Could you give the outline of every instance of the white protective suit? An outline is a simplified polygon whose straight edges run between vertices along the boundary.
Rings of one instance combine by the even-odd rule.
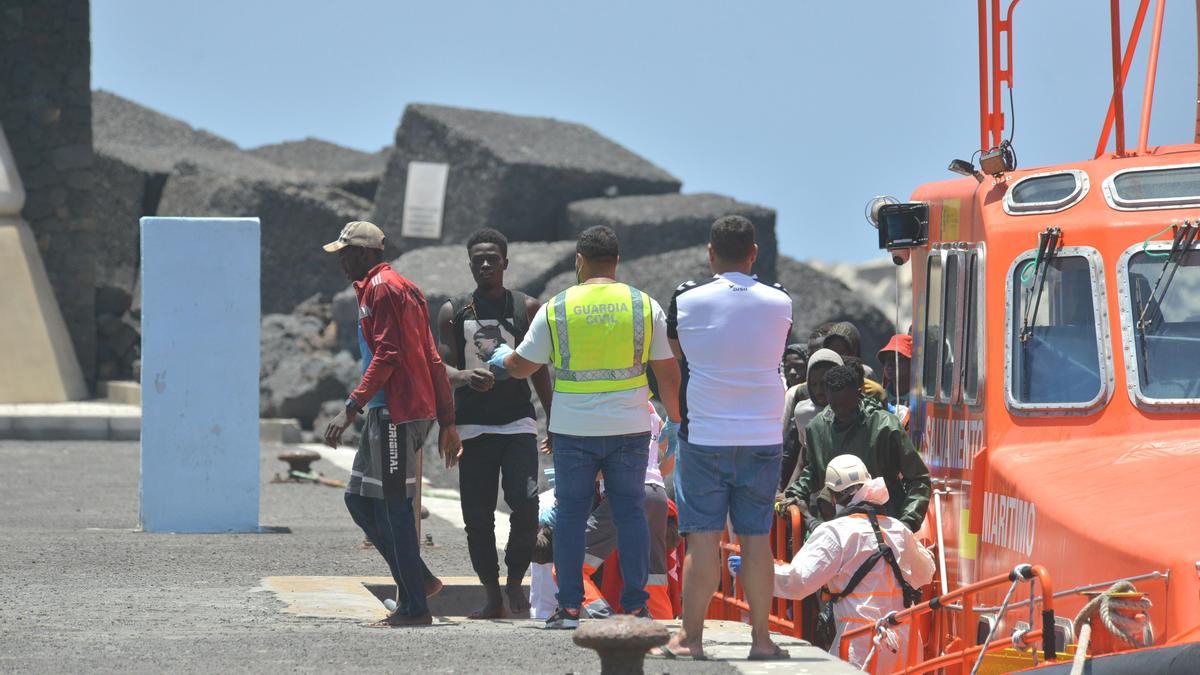
[[[825,585],[835,594],[845,587],[855,572],[879,547],[866,514],[853,514],[836,518],[818,526],[790,564],[775,564],[775,596],[800,599],[817,592]],[[874,624],[889,613],[904,609],[902,591],[887,560],[880,559],[851,594],[835,603],[833,610],[837,626],[836,637],[831,652],[838,656],[842,634],[848,630]],[[878,526],[893,552],[906,581],[916,589],[931,583],[935,567],[932,554],[917,541],[913,533],[897,519],[884,516],[878,518]],[[907,626],[901,626],[895,631],[899,649],[894,652],[884,640],[876,651],[874,673],[891,673],[896,664],[903,662],[908,639]],[[862,486],[850,505],[865,502],[882,506],[888,501],[888,491],[882,478],[875,478]],[[849,650],[849,662],[861,668],[871,649],[872,639],[868,636],[852,641]]]

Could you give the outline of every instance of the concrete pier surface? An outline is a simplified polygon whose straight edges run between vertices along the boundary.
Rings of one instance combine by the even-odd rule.
[[[372,604],[369,583],[386,582],[386,566],[375,551],[361,547],[362,536],[345,511],[341,490],[318,485],[272,483],[271,478],[285,466],[275,458],[284,446],[262,446],[260,518],[264,533],[182,535],[137,533],[138,444],[131,442],[54,442],[0,441],[4,485],[0,490],[0,652],[0,672],[178,672],[385,671],[447,673],[596,673],[600,665],[595,653],[572,645],[570,631],[545,631],[526,618],[480,623],[443,615],[432,628],[370,629],[363,624],[386,613]],[[708,649],[720,660],[705,662],[647,660],[647,673],[792,673],[851,672],[845,664],[831,662],[814,648],[791,644],[792,662],[759,664],[744,661],[749,633],[739,624],[712,625]],[[462,530],[435,512],[423,525],[434,541],[422,553],[435,573],[464,585],[474,582]],[[337,479],[345,472],[324,458],[312,468]],[[342,590],[344,605],[323,610]]]

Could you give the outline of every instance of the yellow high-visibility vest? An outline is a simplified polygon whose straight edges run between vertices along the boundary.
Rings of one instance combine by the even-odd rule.
[[[567,393],[596,393],[620,391],[647,386],[646,366],[649,356],[652,331],[652,310],[649,295],[619,281],[576,285],[556,295],[547,306],[547,316],[553,343],[552,364],[554,368],[555,391]]]

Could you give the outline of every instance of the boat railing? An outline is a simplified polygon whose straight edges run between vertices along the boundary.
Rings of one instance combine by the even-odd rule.
[[[726,530],[720,545],[721,575],[720,584],[709,605],[706,618],[744,622],[749,608],[741,585],[729,571],[727,562],[730,555],[740,555],[740,547]],[[771,548],[776,562],[790,562],[803,543],[803,515],[797,506],[791,506],[783,513],[775,517],[770,535]],[[773,632],[802,638],[803,616],[802,601],[773,597],[769,614],[769,629]]]
[[[980,654],[1015,647],[1028,649],[1039,643],[1045,661],[1056,661],[1054,598],[1053,584],[1049,572],[1040,565],[1021,564],[1008,573],[990,577],[956,589],[900,611],[889,614],[874,625],[868,625],[848,631],[840,638],[839,655],[844,659],[848,658],[851,641],[865,637],[874,638],[876,633],[908,624],[908,644],[902,669],[894,672],[909,674],[927,673],[943,668],[958,666],[965,673],[971,671]],[[978,594],[1002,587],[1010,584],[1005,602],[1000,605],[986,637],[980,635],[979,644],[965,645],[960,637],[970,633],[961,629],[972,625],[977,612],[974,601]],[[1021,583],[1028,583],[1029,601],[1021,604],[1029,607],[1029,629],[995,640],[995,628],[1005,612],[1011,609],[1007,603]],[[956,600],[961,606],[959,638],[934,651],[934,656],[927,659],[921,645],[921,631],[910,628],[932,625],[933,636],[945,635],[948,619],[945,611]],[[1035,628],[1035,598],[1041,601],[1041,628]],[[874,653],[863,669],[873,673]],[[1041,596],[1035,596],[1035,580]],[[1037,652],[1033,651],[1036,666]]]

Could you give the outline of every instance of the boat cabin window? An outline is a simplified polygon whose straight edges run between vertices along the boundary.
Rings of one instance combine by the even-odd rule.
[[[978,386],[979,348],[974,332],[979,316],[974,294],[976,286],[974,278],[978,256],[977,251],[936,248],[930,252],[927,270],[924,339],[922,347],[922,391],[928,399],[943,403],[976,402]],[[971,393],[966,397],[964,387],[970,377]]]
[[[923,362],[922,389],[926,396],[931,398],[936,397],[938,381],[938,368],[940,364],[940,344],[942,340],[942,316],[943,294],[942,252],[934,249],[929,255],[926,282],[926,321],[923,350]]]
[[[946,252],[946,257],[944,262],[943,329],[946,338],[941,345],[940,372],[938,394],[938,400],[948,402],[953,400],[954,396],[955,375],[960,364],[961,330],[959,323],[961,312],[961,288],[963,277],[960,254],[956,252]]]
[[[1115,173],[1105,181],[1105,196],[1113,208],[1125,210],[1175,208],[1200,206],[1200,165],[1185,165],[1172,167],[1129,169]]]
[[[1057,409],[1090,408],[1102,399],[1107,378],[1102,368],[1108,361],[1101,359],[1100,322],[1096,300],[1099,276],[1088,257],[1070,254],[1067,248],[1042,265],[1040,274],[1033,250],[1021,256],[1014,265],[1009,283],[1010,301],[1010,331],[1007,342],[1009,352],[1008,395],[1010,405],[1019,409]]]
[[[1169,401],[1174,404],[1200,402],[1200,275],[1200,250],[1193,249],[1182,256],[1175,266],[1166,256],[1170,243],[1144,252],[1139,244],[1128,258],[1127,277],[1129,307],[1125,310],[1127,327],[1133,338],[1127,345],[1126,360],[1136,364],[1137,393],[1142,402],[1151,404]]]
[[[1079,202],[1087,194],[1089,183],[1087,174],[1079,169],[1052,173],[1030,175],[1016,180],[1004,197],[1003,204],[1005,211],[1011,215],[1046,213],[1060,211],[1070,207]]]
[[[983,327],[980,284],[982,270],[979,251],[973,251],[968,254],[966,261],[966,287],[962,353],[965,359],[962,387],[962,397],[965,402],[973,404],[978,402],[979,384],[979,370],[983,341],[980,334]]]

